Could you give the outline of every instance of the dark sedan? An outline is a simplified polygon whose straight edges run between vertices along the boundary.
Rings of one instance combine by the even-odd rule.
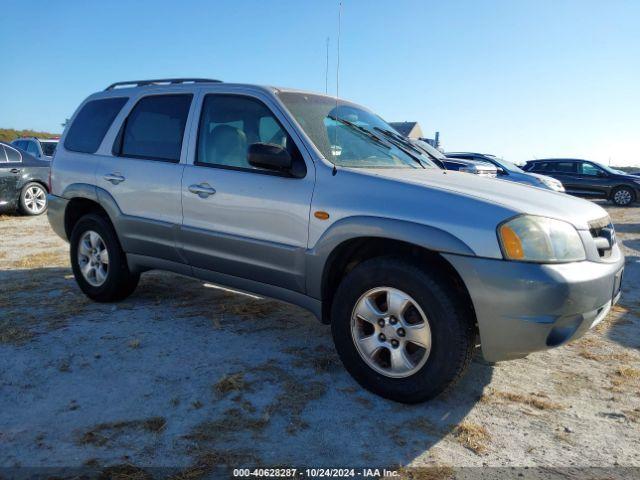
[[[4,142],[0,142],[0,209],[18,209],[26,215],[39,215],[46,211],[47,203],[48,181],[50,162],[37,159],[31,155],[19,149]]]
[[[524,168],[526,172],[539,173],[553,177],[561,181],[567,193],[588,198],[601,198],[609,200],[619,206],[626,206],[640,199],[640,178],[625,173],[590,161],[578,159],[542,159],[527,162]]]

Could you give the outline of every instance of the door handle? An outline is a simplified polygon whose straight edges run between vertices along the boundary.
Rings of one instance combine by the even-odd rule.
[[[198,195],[201,198],[206,198],[216,193],[216,190],[208,185],[207,183],[202,183],[198,185],[194,184],[189,186],[188,189],[191,193]]]
[[[21,169],[17,168],[13,168],[9,170],[11,171],[10,172],[15,174],[20,173]]]
[[[105,180],[112,183],[114,185],[116,185],[124,181],[125,181],[125,177],[117,173],[112,173],[110,174],[106,174],[104,177]]]

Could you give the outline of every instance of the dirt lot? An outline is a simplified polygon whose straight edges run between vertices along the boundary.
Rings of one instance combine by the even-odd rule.
[[[362,390],[342,368],[332,346],[329,329],[301,309],[274,301],[233,293],[205,283],[170,274],[146,273],[133,297],[117,305],[92,304],[78,291],[69,267],[67,245],[52,233],[45,217],[33,218],[5,215],[0,217],[0,466],[106,466],[120,464],[179,467],[188,479],[205,475],[215,465],[390,465],[435,465],[445,468],[464,466],[640,466],[640,207],[621,209],[609,208],[628,257],[622,300],[605,321],[584,338],[562,348],[491,366],[475,360],[463,382],[448,395],[415,407],[388,402]]]

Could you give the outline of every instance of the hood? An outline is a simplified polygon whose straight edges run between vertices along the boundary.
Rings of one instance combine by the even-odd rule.
[[[607,212],[595,203],[565,194],[524,184],[452,171],[444,171],[436,168],[420,170],[414,169],[367,169],[362,172],[404,183],[445,191],[500,206],[516,214],[526,214],[542,216],[559,219],[570,223],[579,230],[587,230],[591,221],[608,216]]]

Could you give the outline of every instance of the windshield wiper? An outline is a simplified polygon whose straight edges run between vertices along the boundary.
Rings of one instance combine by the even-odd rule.
[[[328,118],[343,124],[351,128],[364,135],[385,148],[390,149],[391,145],[383,140],[383,139],[367,129],[347,120],[332,115],[328,115],[327,119]]]
[[[374,127],[375,130],[381,133],[386,137],[390,139],[394,139],[398,142],[417,153],[421,155],[425,154],[433,161],[444,170],[446,167],[441,159],[438,158],[431,153],[426,149],[422,148],[419,144],[413,142],[409,139],[397,133],[387,129],[383,129],[379,127]]]

